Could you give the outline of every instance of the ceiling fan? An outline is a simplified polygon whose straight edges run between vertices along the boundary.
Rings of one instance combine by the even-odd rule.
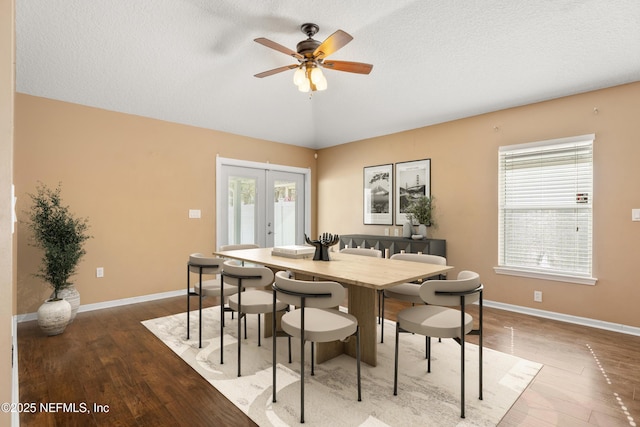
[[[294,76],[294,82],[302,92],[306,92],[326,89],[327,85],[326,79],[322,73],[321,68],[361,74],[369,74],[374,65],[358,62],[327,60],[326,58],[353,40],[352,36],[341,30],[337,30],[322,42],[317,41],[312,38],[319,30],[319,26],[312,23],[301,24],[300,30],[309,38],[298,43],[295,51],[263,37],[254,39],[258,43],[298,59],[298,63],[281,67],[255,74],[255,77],[262,78],[288,70],[296,69]]]

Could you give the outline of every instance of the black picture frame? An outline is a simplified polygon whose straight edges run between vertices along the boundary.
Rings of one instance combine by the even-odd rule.
[[[382,165],[363,167],[363,221],[365,225],[393,225],[393,207],[394,203],[393,194],[393,184],[394,180],[393,171],[393,164],[386,164]]]
[[[395,163],[395,221],[396,225],[402,225],[407,222],[407,218],[404,209],[411,204],[412,200],[420,196],[426,196],[431,197],[431,159],[422,159],[411,161]]]

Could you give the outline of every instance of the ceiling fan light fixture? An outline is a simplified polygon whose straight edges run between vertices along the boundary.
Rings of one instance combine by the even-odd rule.
[[[299,91],[302,92],[309,92],[311,88],[311,82],[306,78],[304,78],[302,82],[298,85],[297,86]]]
[[[349,43],[354,37],[341,30],[337,30],[322,42],[317,41],[312,38],[319,30],[318,25],[311,23],[307,23],[300,27],[301,31],[307,35],[307,39],[298,43],[294,51],[280,44],[263,37],[253,39],[258,43],[297,59],[299,63],[283,66],[256,74],[255,77],[261,78],[282,72],[295,69],[293,81],[301,92],[318,91],[326,90],[328,85],[321,68],[328,68],[338,71],[360,74],[369,74],[373,66],[365,63],[346,61],[326,60],[326,58]]]
[[[316,83],[315,84],[317,90],[320,91],[326,90],[328,85],[327,81],[324,75],[322,75],[322,78]]]
[[[319,82],[324,79],[325,81],[322,71],[318,66],[312,68],[310,74],[311,82],[317,86]]]
[[[304,80],[306,80],[305,70],[301,67],[298,67],[294,73],[293,78],[293,80],[294,84],[298,86],[303,83]]]

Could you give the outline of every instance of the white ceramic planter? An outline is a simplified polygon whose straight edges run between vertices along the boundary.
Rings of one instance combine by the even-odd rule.
[[[71,285],[58,292],[58,297],[64,299],[70,303],[71,307],[71,317],[69,323],[73,322],[76,316],[78,309],[80,305],[80,295],[74,285]],[[54,293],[50,294],[50,299],[54,298]]]
[[[71,304],[64,299],[54,300],[46,300],[40,307],[37,312],[38,324],[42,331],[47,335],[52,336],[60,334],[63,332],[70,320],[71,316]]]

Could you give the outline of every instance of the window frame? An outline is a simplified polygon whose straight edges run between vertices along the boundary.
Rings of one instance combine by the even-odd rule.
[[[593,163],[593,151],[595,139],[595,134],[588,134],[578,136],[498,147],[498,219],[499,223],[498,236],[498,264],[494,269],[495,273],[523,277],[592,285],[596,285],[597,279],[593,276]],[[551,147],[555,148],[583,142],[590,142],[591,150],[591,191],[588,195],[590,216],[589,224],[591,228],[588,232],[591,247],[589,263],[589,273],[569,272],[560,272],[552,270],[546,270],[542,267],[535,268],[515,265],[508,265],[501,263],[503,259],[501,252],[504,252],[504,234],[502,230],[504,215],[503,210],[508,208],[502,204],[504,200],[501,192],[504,177],[503,164],[503,159],[506,154],[516,154],[528,151],[537,152]],[[551,203],[546,207],[554,209],[563,210]]]

